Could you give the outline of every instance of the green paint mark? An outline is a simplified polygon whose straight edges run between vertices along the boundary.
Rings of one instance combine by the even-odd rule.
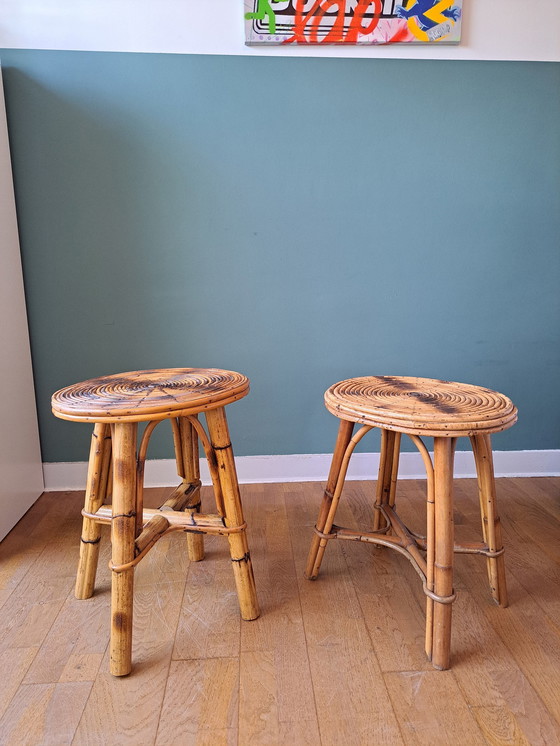
[[[267,16],[268,18],[269,34],[276,34],[276,25],[275,14],[269,2],[277,2],[280,0],[258,0],[258,4],[256,12],[252,13],[250,12],[245,14],[245,19],[250,20],[254,19],[263,20]]]

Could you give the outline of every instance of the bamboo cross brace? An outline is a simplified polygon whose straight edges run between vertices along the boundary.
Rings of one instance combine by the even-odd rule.
[[[207,533],[226,534],[239,532],[246,529],[245,523],[238,526],[227,527],[223,518],[218,514],[206,514],[198,513],[192,514],[171,510],[162,512],[158,509],[145,509],[143,511],[143,526],[147,524],[152,517],[162,515],[169,523],[168,531],[201,531]],[[82,515],[103,524],[111,524],[112,519],[118,516],[112,516],[112,505],[103,505],[95,514],[82,510]]]
[[[246,530],[246,522],[239,526],[219,528],[211,527],[196,528],[188,527],[181,523],[171,523],[167,518],[162,515],[153,515],[138,538],[135,543],[135,555],[134,559],[126,563],[120,565],[116,565],[110,562],[108,567],[115,572],[122,572],[137,565],[154,545],[167,534],[175,531],[192,532],[196,534],[205,533],[211,533],[221,535],[227,535],[240,532]],[[181,514],[191,516],[189,514]]]
[[[418,553],[412,553],[410,550],[410,545],[398,536],[384,535],[386,527],[377,531],[369,532],[364,532],[334,525],[333,523],[330,534],[325,534],[315,529],[315,533],[320,537],[326,541],[333,539],[356,541],[367,543],[372,543],[394,549],[409,560],[425,584],[426,579],[426,563],[423,557]]]
[[[425,578],[427,574],[426,561],[420,552],[416,538],[412,532],[407,528],[394,509],[387,505],[381,506],[381,511],[385,518],[390,524],[395,535],[400,539],[400,543],[410,556],[414,558],[423,571]]]
[[[333,523],[330,534],[322,533],[316,527],[313,532],[322,539],[327,540],[335,538],[347,540],[354,540],[378,544],[399,550],[419,569],[423,580],[426,580],[427,572],[426,561],[420,553],[425,547],[419,546],[419,542],[415,534],[409,530],[399,517],[395,510],[387,505],[381,505],[379,509],[389,524],[380,529],[369,532],[360,531],[338,526]],[[384,536],[390,527],[395,534]]]
[[[128,562],[120,564],[114,564],[111,559],[109,563],[109,568],[115,572],[122,572],[135,566],[147,553],[166,532],[169,527],[169,523],[164,516],[154,516],[148,522],[141,533],[135,541],[134,559]]]
[[[504,548],[494,551],[490,550],[485,542],[466,542],[462,543],[454,543],[453,552],[459,554],[473,554],[485,556],[488,558],[496,558],[502,556],[505,552]],[[419,548],[426,552],[427,546],[426,539],[410,532],[414,537]]]
[[[202,481],[198,480],[192,483],[189,483],[185,481],[175,489],[160,507],[159,510],[164,511],[183,511],[186,506],[193,509],[200,507],[200,503],[195,504],[191,504],[190,500],[199,492]]]

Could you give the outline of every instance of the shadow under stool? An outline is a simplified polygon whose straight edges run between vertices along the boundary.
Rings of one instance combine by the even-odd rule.
[[[407,557],[421,577],[426,598],[426,625],[425,648],[428,658],[436,669],[448,669],[450,661],[451,612],[455,594],[453,588],[453,556],[455,552],[486,555],[489,582],[493,600],[502,607],[508,606],[502,540],[496,500],[491,441],[491,434],[507,429],[517,421],[517,410],[507,397],[483,387],[424,378],[371,376],[349,379],[333,385],[324,395],[327,410],[341,420],[328,479],[308,557],[305,576],[312,580],[317,578],[327,543],[333,539],[340,539],[367,542],[392,548]],[[381,450],[372,530],[358,531],[337,526],[334,522],[351,455],[363,436],[375,427],[381,429]],[[454,454],[457,437],[468,436],[471,442],[477,471],[483,541],[456,545],[454,538],[452,484]],[[427,521],[426,536],[420,536],[407,528],[396,511],[396,489],[401,436],[405,432],[420,451],[427,473]],[[434,437],[434,462],[420,436]],[[354,434],[355,423],[362,427]]]
[[[94,423],[88,470],[79,563],[75,593],[78,600],[93,596],[101,533],[100,524],[110,524],[112,552],[110,567],[112,571],[110,671],[115,676],[127,675],[131,670],[134,568],[161,537],[171,532],[187,532],[187,546],[190,560],[197,561],[204,558],[203,534],[225,535],[228,540],[241,615],[244,620],[252,620],[260,616],[232,448],[226,419],[225,406],[247,395],[250,383],[245,376],[226,370],[181,368],[138,371],[98,378],[64,388],[52,396],[52,411],[60,419]],[[182,481],[158,510],[143,509],[143,474],[149,439],[154,429],[163,419],[171,422],[178,475]],[[217,514],[200,514],[199,440],[202,445],[208,462],[217,509]],[[203,413],[206,419],[207,432],[197,416]],[[139,423],[146,424],[139,439]],[[104,504],[109,497],[113,504]]]

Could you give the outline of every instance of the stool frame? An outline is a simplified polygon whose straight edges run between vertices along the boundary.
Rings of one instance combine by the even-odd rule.
[[[486,556],[489,582],[492,597],[498,605],[505,607],[508,603],[500,522],[496,506],[496,497],[490,434],[477,433],[470,435],[477,472],[483,541],[460,544],[454,542],[453,503],[453,465],[457,437],[434,437],[434,456],[433,461],[422,439],[416,434],[408,434],[421,454],[427,475],[427,536],[420,536],[407,528],[396,512],[396,489],[401,439],[401,432],[381,428],[381,448],[372,531],[359,531],[338,526],[334,522],[351,456],[356,446],[375,425],[364,425],[354,434],[354,421],[341,419],[329,474],[307,561],[305,576],[312,581],[317,578],[327,543],[333,539],[360,541],[388,547],[407,557],[421,578],[426,599],[425,652],[434,667],[441,670],[449,668],[452,606],[455,596],[453,585],[453,553],[479,554]]]
[[[112,571],[110,670],[114,676],[127,675],[131,670],[134,567],[160,539],[171,532],[186,532],[188,553],[191,562],[204,559],[203,534],[225,535],[228,539],[241,616],[245,620],[255,620],[260,614],[248,545],[234,459],[224,406],[205,411],[208,434],[199,420],[198,413],[179,413],[170,419],[173,430],[175,456],[180,484],[157,510],[143,509],[143,474],[149,440],[156,426],[164,417],[148,421],[138,446],[138,421],[105,420],[95,423],[91,443],[84,509],[79,562],[75,590],[76,599],[85,599],[93,596],[102,524],[110,524],[112,552],[110,567]],[[200,480],[198,450],[200,440],[208,462],[217,510],[215,514],[200,514]]]

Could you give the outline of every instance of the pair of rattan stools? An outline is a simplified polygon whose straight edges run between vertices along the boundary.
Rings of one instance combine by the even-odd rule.
[[[508,397],[480,387],[430,379],[374,376],[346,380],[331,387],[324,396],[327,409],[341,420],[332,463],[305,570],[308,579],[316,579],[326,546],[331,539],[359,540],[393,548],[408,558],[422,579],[426,602],[426,652],[436,669],[449,668],[454,551],[486,555],[492,598],[503,607],[507,602],[502,542],[496,504],[490,435],[514,425],[518,413]],[[85,599],[93,595],[102,524],[111,524],[112,572],[110,670],[116,676],[129,674],[131,666],[134,568],[162,536],[174,531],[186,532],[189,557],[193,562],[204,558],[203,534],[217,534],[227,536],[242,619],[252,620],[260,616],[232,448],[224,407],[249,393],[249,379],[235,372],[213,369],[166,369],[132,372],[95,379],[60,390],[52,398],[53,413],[62,419],[94,423],[89,462],[76,590],[76,598]],[[365,434],[377,426],[381,431],[381,452],[372,530],[358,531],[337,526],[334,521],[352,451]],[[459,436],[471,437],[478,477],[483,541],[459,546],[454,541],[452,489],[454,448]],[[401,434],[408,434],[420,452],[427,472],[427,524],[426,537],[408,530],[394,509]],[[143,474],[149,439],[156,425],[163,420],[171,420],[177,468],[181,483],[158,510],[143,509]],[[216,514],[200,514],[199,442],[207,458],[217,509]],[[434,437],[434,463],[422,439],[422,435]],[[207,430],[197,416],[205,413]],[[145,424],[139,437],[139,423]],[[354,433],[356,422],[362,426]]]

